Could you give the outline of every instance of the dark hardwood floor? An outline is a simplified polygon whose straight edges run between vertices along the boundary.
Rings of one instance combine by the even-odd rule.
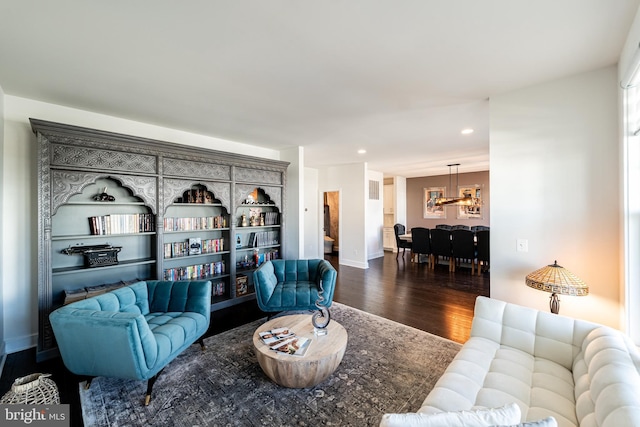
[[[458,268],[455,273],[449,273],[447,265],[438,265],[435,270],[428,269],[427,265],[410,262],[408,253],[396,260],[395,254],[385,253],[384,257],[370,261],[370,268],[366,270],[338,265],[337,256],[325,256],[339,272],[333,300],[461,343],[468,339],[473,313],[474,300],[477,295],[489,296],[489,274],[472,276],[469,268]],[[78,393],[78,383],[81,379],[68,371],[58,358],[39,363],[35,363],[35,348],[8,355],[0,380],[0,397],[7,392],[16,378],[36,372],[50,373],[58,386],[62,403],[69,403],[71,407],[71,426],[83,426]],[[216,334],[254,320],[264,317],[254,301],[227,309],[213,312],[208,335]],[[161,376],[155,388],[161,388]]]
[[[455,273],[450,273],[446,264],[437,265],[434,270],[429,269],[426,263],[411,263],[408,252],[403,259],[402,255],[396,260],[395,254],[385,253],[384,257],[369,261],[369,269],[365,270],[338,264],[335,256],[326,256],[338,270],[338,280],[334,296],[335,301],[405,324],[460,343],[465,342],[469,337],[475,299],[479,295],[489,296],[489,274],[485,273],[481,276],[471,275],[470,268],[457,268]]]

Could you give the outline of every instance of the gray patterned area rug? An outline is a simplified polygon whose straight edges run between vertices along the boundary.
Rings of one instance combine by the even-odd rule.
[[[149,406],[143,406],[146,382],[99,377],[94,379],[88,391],[80,384],[80,396],[85,426],[340,426],[377,426],[383,414],[389,412],[405,412],[417,410],[426,396],[460,348],[460,344],[436,336],[335,302],[331,310],[333,318],[344,326],[349,335],[347,349],[340,365],[333,375],[315,387],[303,389],[287,389],[274,384],[261,370],[253,349],[252,334],[266,319],[256,321],[206,339],[207,350],[203,353],[198,345],[191,346],[167,366],[154,386],[153,396]]]

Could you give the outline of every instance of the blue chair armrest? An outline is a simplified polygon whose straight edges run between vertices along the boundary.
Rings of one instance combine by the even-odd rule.
[[[254,281],[254,285],[256,289],[256,297],[259,307],[264,310],[267,308],[267,304],[278,282],[274,268],[274,263],[271,261],[267,261],[260,266],[253,274]]]
[[[135,379],[147,379],[154,375],[153,369],[157,358],[156,340],[142,314],[126,312],[118,312],[76,308],[71,305],[56,310],[50,314],[50,321],[65,364],[70,371],[78,375],[107,376]]]
[[[326,306],[330,307],[332,303],[334,294],[337,275],[335,268],[326,260],[322,260],[318,266],[318,278],[317,276],[318,290],[320,280],[322,280],[322,286],[324,290],[323,296]]]

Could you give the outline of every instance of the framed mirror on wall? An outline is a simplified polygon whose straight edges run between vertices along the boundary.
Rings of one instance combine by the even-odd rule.
[[[478,184],[473,185],[461,186],[458,187],[458,195],[460,198],[471,199],[471,204],[457,205],[457,219],[483,219],[482,196],[482,186]]]
[[[440,198],[445,196],[446,187],[431,187],[423,189],[423,219],[446,219],[446,211],[443,206],[436,206],[435,203],[436,199]]]

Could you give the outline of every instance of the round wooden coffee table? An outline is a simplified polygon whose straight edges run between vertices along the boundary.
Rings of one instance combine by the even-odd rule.
[[[304,388],[311,387],[323,381],[334,372],[342,360],[347,344],[348,336],[344,327],[332,319],[328,326],[328,334],[323,336],[316,336],[311,321],[311,315],[303,315],[290,315],[275,318],[258,327],[253,336],[253,343],[258,361],[262,369],[268,377],[281,386],[293,388]],[[304,356],[297,356],[280,353],[269,348],[260,338],[259,333],[281,327],[286,327],[293,331],[297,336],[311,338],[311,343]]]

